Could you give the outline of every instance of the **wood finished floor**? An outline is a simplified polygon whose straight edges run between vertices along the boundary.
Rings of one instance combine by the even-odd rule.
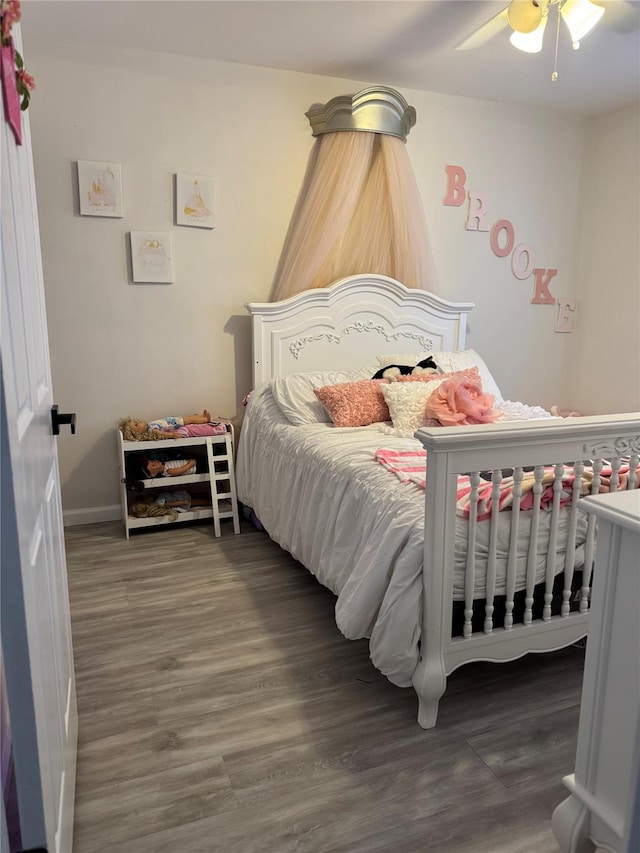
[[[452,674],[436,728],[425,732],[416,723],[417,700],[412,690],[394,687],[370,665],[367,641],[346,641],[334,624],[334,597],[266,536],[245,523],[238,537],[224,521],[222,538],[216,540],[209,525],[171,528],[136,534],[128,542],[119,523],[67,529],[66,538],[79,715],[79,734],[74,853],[378,853],[559,853],[550,826],[551,813],[566,793],[559,780],[573,769],[584,655],[577,648],[500,665],[474,664]]]

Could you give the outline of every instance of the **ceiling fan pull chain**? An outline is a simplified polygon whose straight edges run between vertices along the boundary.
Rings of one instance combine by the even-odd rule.
[[[561,17],[560,14],[560,8],[562,4],[558,2],[557,7],[557,20],[556,35],[555,48],[554,69],[551,78],[552,82],[556,82],[558,79],[557,65],[559,40],[560,24]]]

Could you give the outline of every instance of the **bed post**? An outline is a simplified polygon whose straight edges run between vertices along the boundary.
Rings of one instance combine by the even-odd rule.
[[[443,652],[444,643],[451,635],[451,604],[453,592],[453,575],[455,536],[455,510],[457,479],[448,475],[449,454],[429,451],[429,474],[425,491],[425,530],[422,621],[420,659],[412,676],[412,681],[419,700],[418,723],[426,730],[436,725],[439,701],[446,689],[446,676]]]

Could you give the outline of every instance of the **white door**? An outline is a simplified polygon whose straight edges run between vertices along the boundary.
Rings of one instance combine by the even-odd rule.
[[[77,727],[75,688],[56,441],[52,434],[51,411],[53,402],[34,178],[27,113],[22,116],[23,144],[18,147],[3,114],[1,137],[1,202],[2,290],[0,347],[1,361],[1,518],[0,623],[23,850],[45,848],[51,853],[66,853],[72,849]]]

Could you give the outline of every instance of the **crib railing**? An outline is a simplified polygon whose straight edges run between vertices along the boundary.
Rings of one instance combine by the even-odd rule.
[[[527,536],[526,569],[523,623],[529,626],[533,620],[534,591],[539,581],[537,567],[541,557],[545,560],[543,604],[541,615],[543,621],[551,620],[557,574],[563,569],[562,603],[559,612],[564,618],[570,614],[572,591],[580,612],[585,613],[589,606],[590,578],[595,542],[595,523],[591,516],[584,536],[578,537],[578,517],[588,524],[578,505],[581,496],[638,487],[638,453],[631,453],[628,459],[617,455],[611,459],[577,460],[570,465],[536,466],[530,471],[518,466],[506,476],[503,470],[470,473],[463,481],[469,480],[468,503],[463,510],[467,521],[466,571],[464,581],[464,615],[463,636],[468,639],[473,632],[473,607],[478,595],[478,574],[485,593],[483,633],[488,634],[493,631],[497,579],[499,523],[504,521],[509,527],[509,550],[502,582],[505,591],[503,628],[510,630],[513,626],[520,534],[521,511],[527,510],[530,517],[530,528]],[[479,561],[477,550],[478,525],[483,517],[490,526],[487,558]],[[581,547],[582,586],[578,592],[572,589],[576,567],[576,550]],[[541,520],[547,522],[541,530]]]
[[[412,679],[420,700],[419,723],[427,728],[435,725],[439,700],[446,686],[446,676],[463,664],[474,660],[507,661],[531,652],[545,652],[569,645],[587,634],[591,576],[596,544],[595,516],[581,512],[579,498],[597,492],[639,487],[640,413],[618,415],[459,427],[422,429],[416,434],[427,450],[427,466],[421,657]],[[459,553],[460,527],[466,528],[466,560],[463,573],[455,574],[457,528]],[[454,630],[455,607],[463,609],[461,631]],[[498,546],[501,530],[503,546],[501,557]]]

